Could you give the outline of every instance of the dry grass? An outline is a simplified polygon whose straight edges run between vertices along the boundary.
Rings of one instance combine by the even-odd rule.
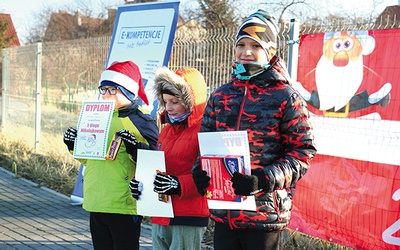
[[[0,166],[14,172],[17,176],[21,176],[34,182],[40,186],[44,186],[69,196],[72,192],[75,185],[75,180],[79,169],[80,163],[74,159],[67,149],[63,141],[63,131],[68,127],[67,122],[71,121],[71,115],[64,115],[62,111],[56,111],[48,108],[42,115],[42,129],[39,137],[35,137],[35,132],[34,128],[35,121],[31,111],[20,111],[9,114],[6,125],[2,130],[0,134]],[[78,118],[71,123],[75,125]],[[38,143],[35,143],[38,139]]]
[[[34,182],[40,186],[44,186],[69,196],[72,192],[75,184],[75,180],[79,169],[80,164],[73,159],[71,155],[67,155],[63,152],[49,151],[45,154],[41,153],[35,153],[32,147],[22,140],[16,141],[8,139],[2,134],[0,136],[0,166],[14,172],[17,176],[25,178]]]

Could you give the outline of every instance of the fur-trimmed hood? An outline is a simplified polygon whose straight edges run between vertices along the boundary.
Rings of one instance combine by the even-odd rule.
[[[159,102],[161,109],[165,109],[165,103],[162,97],[163,93],[168,92],[176,96],[191,114],[188,120],[194,119],[197,120],[199,115],[202,116],[206,103],[207,87],[203,76],[196,68],[181,68],[175,71],[176,72],[170,70],[166,67],[161,67],[156,70],[154,80],[154,88],[155,94]]]

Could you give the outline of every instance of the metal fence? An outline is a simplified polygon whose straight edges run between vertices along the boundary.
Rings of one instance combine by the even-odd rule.
[[[82,101],[97,98],[97,87],[99,78],[104,68],[111,40],[111,36],[80,40],[40,43],[17,47],[6,48],[2,49],[2,88],[1,115],[2,133],[8,133],[15,134],[15,139],[25,141],[37,150],[45,150],[55,140],[62,142],[62,134],[68,126],[76,126]],[[220,85],[228,81],[231,73],[231,67],[234,57],[234,40],[236,28],[195,31],[176,31],[174,42],[169,63],[169,67],[174,70],[180,67],[194,67],[203,73],[210,91]],[[303,24],[299,31],[299,22],[292,21],[280,26],[279,43],[279,56],[289,62],[289,70],[292,75],[296,73],[295,66],[291,67],[297,58],[298,38],[299,34],[346,30],[394,28],[399,24],[382,25],[361,23],[356,25],[343,25],[343,23],[331,24]]]

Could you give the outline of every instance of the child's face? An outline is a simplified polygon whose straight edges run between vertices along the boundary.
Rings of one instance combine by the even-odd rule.
[[[163,94],[163,99],[165,103],[165,108],[169,115],[176,116],[182,115],[183,114],[187,112],[186,108],[180,102],[178,98],[172,95],[167,94]]]
[[[248,38],[241,38],[236,45],[235,50],[235,57],[236,61],[240,64],[246,64],[255,62],[264,63],[269,63],[269,60],[265,51],[260,44],[252,39]]]
[[[106,92],[103,94],[101,94],[101,98],[104,100],[114,100],[115,102],[114,110],[124,107],[128,106],[131,104],[131,100],[130,100],[123,94],[121,90],[113,86],[103,86],[100,88]],[[111,93],[115,93],[116,94],[111,94]]]

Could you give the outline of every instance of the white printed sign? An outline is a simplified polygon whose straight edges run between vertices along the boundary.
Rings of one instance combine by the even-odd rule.
[[[107,57],[106,68],[116,61],[123,61],[130,60],[139,66],[149,103],[149,106],[141,105],[146,108],[151,112],[152,116],[156,116],[157,106],[157,101],[152,89],[154,84],[153,77],[155,70],[161,66],[167,66],[172,48],[178,17],[178,13],[179,1],[162,1],[164,2],[141,3],[118,6],[115,24],[113,31],[108,58]]]

